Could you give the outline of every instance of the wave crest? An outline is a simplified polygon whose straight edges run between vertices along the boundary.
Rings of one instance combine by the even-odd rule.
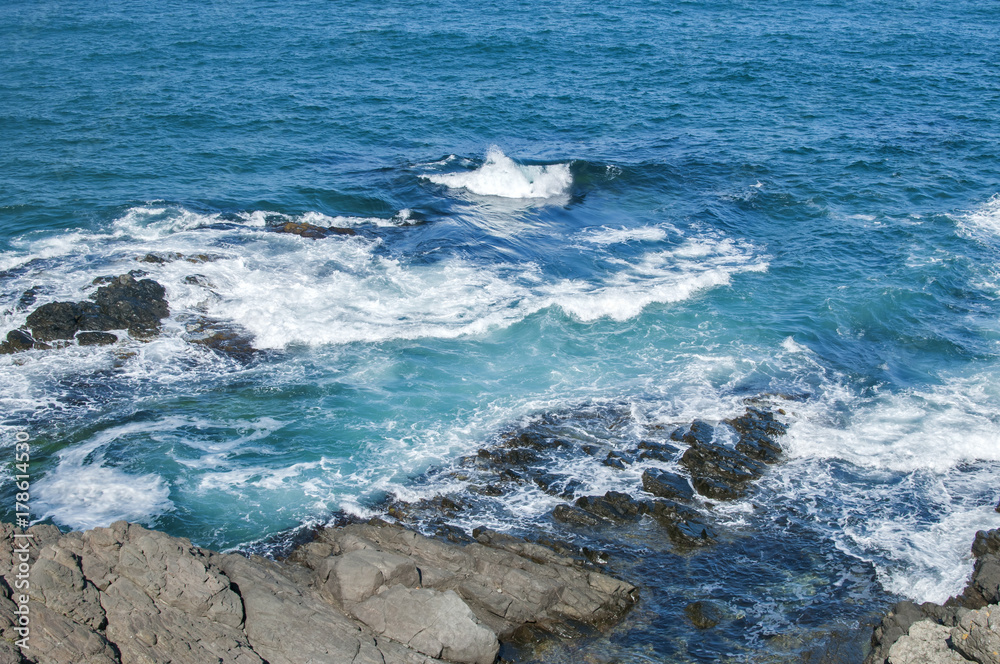
[[[484,162],[479,168],[469,172],[430,175],[424,176],[429,181],[455,189],[464,189],[477,195],[521,199],[537,198],[541,199],[558,197],[567,195],[572,184],[572,176],[568,162],[549,165],[524,165],[516,162],[494,146],[489,149]]]

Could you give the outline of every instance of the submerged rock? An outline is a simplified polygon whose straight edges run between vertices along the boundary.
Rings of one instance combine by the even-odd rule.
[[[722,611],[714,603],[706,601],[696,601],[689,604],[685,607],[685,614],[695,627],[702,629],[709,629],[719,624],[723,618]]]
[[[341,235],[352,236],[356,235],[356,231],[350,228],[332,227],[323,227],[303,222],[297,222],[290,221],[268,228],[273,232],[298,235],[302,237],[313,239],[320,239],[325,238],[331,235]]]

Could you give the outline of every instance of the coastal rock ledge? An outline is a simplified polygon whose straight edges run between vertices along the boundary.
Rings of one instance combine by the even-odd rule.
[[[968,662],[983,664],[1000,664],[1000,530],[977,532],[972,549],[976,561],[971,579],[961,595],[951,598],[942,605],[929,603],[918,605],[907,601],[899,602],[882,620],[872,634],[872,649],[864,664],[962,664]]]
[[[501,641],[517,641],[520,633],[576,634],[600,631],[618,622],[637,600],[636,587],[595,571],[539,545],[485,531],[476,542],[462,546],[428,538],[405,528],[377,521],[325,529],[283,561],[214,552],[191,545],[189,541],[122,521],[108,527],[64,534],[51,525],[37,525],[25,531],[0,523],[0,663],[71,664],[299,664],[426,664],[442,661],[475,664],[491,664],[497,660]],[[15,646],[20,607],[19,560],[23,531],[31,535],[28,650]]]

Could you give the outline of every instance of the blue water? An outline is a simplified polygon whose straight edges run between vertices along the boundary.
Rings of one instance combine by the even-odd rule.
[[[338,512],[374,514],[387,496],[410,500],[463,489],[437,472],[533,417],[603,406],[626,409],[638,437],[641,427],[739,415],[748,396],[784,394],[787,457],[746,500],[712,509],[741,545],[718,582],[690,585],[715,567],[709,554],[675,556],[669,546],[645,563],[625,550],[615,571],[639,579],[647,598],[613,642],[586,646],[631,661],[795,660],[811,647],[786,636],[849,630],[897,597],[939,601],[960,590],[970,569],[968,548],[976,529],[996,527],[1000,445],[1000,15],[994,2],[769,3],[616,1],[600,3],[314,2],[156,3],[6,2],[0,10],[0,334],[25,323],[21,294],[37,285],[38,302],[83,299],[95,277],[142,269],[166,287],[172,314],[158,340],[0,356],[4,441],[23,429],[34,440],[32,514],[72,529],[128,518],[219,548],[246,547]],[[663,622],[684,592],[713,596],[738,617],[721,640]],[[463,522],[527,532],[544,526],[558,499],[529,491]],[[204,317],[239,330],[261,351],[252,358],[226,356],[189,342],[190,327]],[[617,475],[581,463],[576,473],[589,491],[637,490],[641,468]],[[358,235],[314,240],[264,230],[277,220],[353,227]],[[136,262],[150,252],[185,256],[160,264]],[[14,485],[5,481],[3,512],[10,518]],[[688,580],[664,586],[659,565]],[[755,568],[782,546],[787,556]]]

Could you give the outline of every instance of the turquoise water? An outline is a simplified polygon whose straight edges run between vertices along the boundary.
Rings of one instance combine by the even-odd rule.
[[[728,576],[711,592],[751,618],[737,641],[745,658],[796,650],[764,637],[800,627],[803,596],[828,610],[844,602],[835,579],[854,578],[848,626],[899,596],[940,601],[964,585],[974,531],[1000,525],[996,505],[1000,454],[1000,17],[994,2],[770,3],[424,3],[362,2],[104,3],[101,7],[12,1],[0,9],[0,332],[19,327],[31,311],[16,305],[27,288],[38,286],[38,302],[84,299],[95,277],[141,269],[166,287],[172,315],[157,341],[0,356],[4,440],[25,429],[34,442],[32,510],[66,528],[87,528],[125,517],[218,548],[249,546],[338,512],[375,514],[386,495],[410,499],[463,490],[433,474],[533,416],[608,404],[625,407],[639,425],[718,420],[741,413],[745,397],[787,393],[787,463],[771,470],[753,497],[715,511],[736,532],[759,532],[791,552],[775,573],[791,579],[787,589]],[[677,650],[675,633],[639,627],[620,646],[630,659],[712,660],[733,651],[732,643]],[[559,499],[530,491],[468,521],[526,532],[542,526]],[[186,326],[201,316],[240,329],[260,351],[248,362],[185,341]],[[315,240],[265,231],[276,219],[353,227],[358,235]],[[589,491],[621,489],[621,479],[581,464],[577,475]],[[671,601],[651,586],[637,621],[654,623]],[[210,262],[138,263],[149,252],[210,256]]]

